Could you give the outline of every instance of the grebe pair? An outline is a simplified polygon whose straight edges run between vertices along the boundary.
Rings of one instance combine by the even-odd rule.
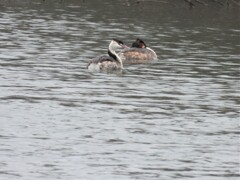
[[[123,63],[129,64],[144,63],[145,63],[152,60],[157,60],[157,56],[155,52],[151,49],[147,47],[145,43],[140,39],[138,39],[133,43],[131,48],[127,47],[122,41],[115,39],[113,39],[110,43],[108,49],[108,56],[103,55],[95,58],[90,61],[87,67],[88,70],[93,71],[112,71],[119,70],[123,69]],[[115,52],[118,50],[120,49],[124,49],[118,53]]]

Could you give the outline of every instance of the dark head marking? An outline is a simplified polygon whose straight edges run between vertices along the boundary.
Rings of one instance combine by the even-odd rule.
[[[143,40],[142,40],[138,38],[136,40],[132,45],[132,47],[139,48],[146,48],[147,47]]]
[[[119,44],[124,44],[122,41],[115,39],[112,40],[116,42]]]

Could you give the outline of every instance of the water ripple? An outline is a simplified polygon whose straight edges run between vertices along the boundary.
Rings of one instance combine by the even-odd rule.
[[[145,2],[145,7],[128,2],[116,1],[114,5],[108,1],[101,2],[93,1],[61,1],[57,2],[37,1],[6,2],[0,0],[0,112],[1,116],[0,137],[0,174],[3,179],[13,179],[27,177],[31,179],[184,179],[239,179],[238,167],[239,145],[239,67],[239,29],[235,27],[235,18],[228,19],[236,11],[226,11],[221,8],[221,17],[204,18],[204,24],[196,13],[197,9],[191,12],[180,9],[173,13],[172,7],[166,11],[165,7],[154,6],[154,2]],[[106,54],[109,41],[112,37],[122,39],[129,46],[136,37],[143,38],[148,46],[154,49],[160,58],[157,62],[140,65],[125,65],[123,72],[108,74],[87,72],[86,67],[89,59],[102,54]],[[109,9],[118,9],[121,13],[114,13]],[[207,14],[204,9],[203,18]]]

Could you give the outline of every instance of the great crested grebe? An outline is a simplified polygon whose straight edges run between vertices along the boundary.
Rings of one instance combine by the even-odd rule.
[[[112,71],[119,70],[123,69],[123,64],[121,59],[116,52],[116,50],[126,48],[128,47],[121,41],[116,39],[113,39],[110,43],[108,49],[108,56],[105,55],[99,56],[91,60],[90,61],[87,67],[88,70],[93,71],[98,71],[96,72],[103,71]]]
[[[133,43],[131,48],[125,49],[119,52],[118,54],[119,56],[122,60],[124,64],[131,64],[146,63],[153,60],[157,60],[158,59],[156,54],[151,48],[147,47],[143,40],[142,40],[138,38],[134,43]]]

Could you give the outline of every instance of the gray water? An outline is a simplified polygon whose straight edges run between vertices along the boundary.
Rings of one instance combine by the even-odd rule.
[[[204,7],[200,5],[191,11],[181,2],[175,6],[153,2],[136,4],[131,1],[79,1],[75,0],[63,1],[57,0],[35,1],[12,1],[0,0],[0,179],[63,179],[106,180],[149,179],[153,180],[164,179],[236,179],[240,178],[239,167],[239,106],[240,102],[239,95],[240,46],[239,7]],[[86,70],[86,65],[91,58],[106,53],[107,47],[112,38],[118,38],[130,45],[137,37],[143,38],[148,46],[155,50],[159,57],[159,61],[149,64],[125,66],[122,73],[91,73]]]

